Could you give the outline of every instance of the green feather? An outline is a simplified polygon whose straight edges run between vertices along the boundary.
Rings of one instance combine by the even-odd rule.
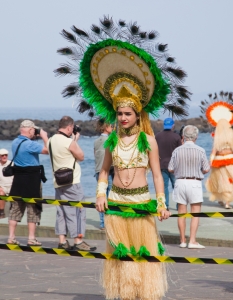
[[[131,246],[130,249],[130,253],[134,256],[138,255],[137,254],[136,250],[134,246]]]
[[[126,257],[128,255],[129,251],[125,245],[121,243],[119,243],[118,246],[117,245],[113,253],[113,255],[114,255],[118,258]]]
[[[160,241],[159,243],[158,241],[158,251],[159,255],[163,256],[162,255],[164,254],[165,250],[165,249]]]
[[[122,205],[121,203],[120,207],[128,207],[132,209],[138,209],[147,211],[152,213],[156,213],[157,211],[157,201],[155,200],[151,200],[150,202],[143,204],[128,204]],[[147,216],[145,214],[135,213],[133,211],[131,212],[125,212],[122,208],[122,211],[117,211],[109,209],[105,211],[105,214],[110,215],[115,215],[120,216],[124,218],[134,218]],[[120,205],[115,202],[107,200],[109,205],[117,206],[118,207]]]
[[[140,256],[150,256],[150,252],[148,250],[145,246],[141,246],[137,254]]]
[[[116,131],[114,130],[109,136],[107,140],[106,140],[104,144],[104,148],[109,148],[110,152],[114,152],[113,151],[115,148],[118,142],[118,137]]]
[[[91,61],[95,53],[101,49],[108,46],[115,46],[121,49],[127,49],[139,56],[148,66],[155,79],[155,86],[153,94],[148,104],[143,108],[146,112],[156,116],[158,111],[165,102],[167,96],[170,92],[170,86],[168,80],[165,79],[154,58],[148,53],[144,50],[137,47],[127,42],[124,42],[119,40],[107,39],[108,40],[101,41],[94,44],[90,44],[84,55],[83,59],[80,63],[80,74],[79,83],[82,88],[83,92],[83,96],[89,104],[93,106],[95,110],[97,115],[106,119],[106,122],[113,123],[116,118],[116,114],[111,103],[107,101],[103,95],[99,91],[96,87],[93,81],[91,73]]]
[[[144,152],[149,151],[151,150],[149,142],[148,142],[146,134],[144,132],[140,132],[139,137],[137,143],[137,145],[139,152],[143,153]]]

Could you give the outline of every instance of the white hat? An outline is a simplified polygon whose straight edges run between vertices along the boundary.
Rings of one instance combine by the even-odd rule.
[[[21,128],[25,127],[38,129],[39,127],[34,124],[35,123],[30,120],[23,120],[25,121],[21,122],[20,127]]]
[[[1,149],[0,150],[0,155],[8,154],[9,153],[8,150],[7,150],[3,148]]]

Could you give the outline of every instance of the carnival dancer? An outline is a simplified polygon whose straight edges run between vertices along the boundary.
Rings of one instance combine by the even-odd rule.
[[[162,107],[176,115],[186,115],[184,108],[185,100],[190,94],[188,90],[180,84],[187,74],[179,68],[172,66],[174,59],[165,52],[167,45],[163,44],[152,45],[158,32],[152,31],[148,34],[140,31],[136,23],[127,24],[121,19],[117,25],[109,17],[104,17],[100,22],[100,26],[92,25],[92,33],[87,33],[73,26],[72,29],[76,35],[63,30],[62,34],[67,39],[77,45],[77,50],[70,47],[57,50],[64,55],[69,55],[74,61],[80,61],[79,68],[70,65],[63,65],[54,72],[59,75],[79,73],[79,83],[69,85],[63,92],[64,97],[74,95],[84,97],[87,101],[81,100],[78,106],[80,113],[90,109],[90,117],[94,112],[100,117],[106,118],[106,122],[113,123],[117,121],[117,130],[112,132],[105,143],[105,156],[98,182],[96,207],[99,212],[105,212],[105,221],[107,244],[107,251],[120,259],[129,255],[144,261],[138,262],[115,260],[105,260],[102,281],[105,292],[106,299],[140,300],[158,300],[163,297],[167,289],[167,283],[165,267],[163,263],[146,262],[146,256],[163,255],[164,251],[156,226],[154,217],[149,214],[158,212],[160,221],[168,218],[171,214],[166,208],[163,182],[159,162],[158,148],[151,126],[148,114],[155,114]],[[156,192],[156,200],[152,200],[149,192],[146,174],[151,168]],[[114,181],[107,200],[106,195],[108,173],[112,163],[114,167]],[[111,209],[109,205],[124,206],[126,210],[118,211]],[[146,211],[145,213],[135,212],[134,208]],[[89,47],[85,50],[84,44]]]
[[[210,104],[206,109],[206,116],[208,121],[212,126],[216,127],[214,134],[214,139],[212,152],[210,157],[211,169],[210,175],[206,182],[206,188],[210,193],[210,201],[217,201],[227,209],[233,208],[229,205],[233,200],[233,130],[231,126],[233,125],[233,116],[232,93],[228,93],[220,92],[220,97],[225,100],[220,101],[218,100]],[[212,96],[210,93],[210,99]]]

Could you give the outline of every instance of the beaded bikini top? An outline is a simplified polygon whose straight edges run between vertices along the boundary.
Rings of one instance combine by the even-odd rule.
[[[112,152],[113,166],[117,167],[120,169],[139,168],[139,167],[143,168],[147,168],[149,159],[148,157],[148,153],[146,152],[141,153],[138,149],[137,147],[133,147],[131,146],[123,148],[118,144]]]

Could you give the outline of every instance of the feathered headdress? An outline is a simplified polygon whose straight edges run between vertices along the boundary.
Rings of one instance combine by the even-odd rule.
[[[54,71],[56,75],[61,76],[69,74],[78,76],[76,82],[69,85],[62,91],[63,97],[78,96],[78,111],[82,113],[89,110],[89,117],[97,115],[110,123],[114,122],[116,118],[116,110],[118,106],[130,106],[143,115],[150,113],[156,116],[158,111],[161,107],[166,111],[170,112],[174,116],[180,117],[189,115],[186,110],[186,100],[190,98],[191,93],[182,84],[187,75],[180,67],[176,66],[174,58],[167,54],[167,44],[156,43],[155,40],[159,34],[155,31],[145,32],[140,29],[136,22],[127,24],[121,20],[117,23],[113,22],[112,18],[104,16],[100,21],[100,26],[92,25],[89,33],[74,26],[71,27],[73,33],[63,30],[60,34],[75,46],[62,48],[57,50],[59,54],[67,56],[72,62],[63,65]]]
[[[201,106],[200,104],[201,112],[201,113],[205,115],[210,125],[214,127],[216,127],[219,120],[224,119],[226,119],[232,126],[233,124],[233,93],[231,92],[227,92],[221,91],[218,96],[217,92],[213,94],[215,95],[210,94],[208,95],[209,97],[209,101],[205,100],[201,101]]]

